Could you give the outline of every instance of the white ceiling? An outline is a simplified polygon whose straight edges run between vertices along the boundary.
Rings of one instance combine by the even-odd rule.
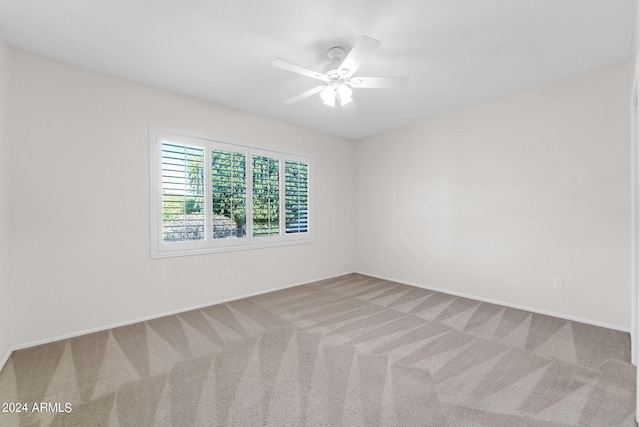
[[[13,46],[78,65],[352,139],[356,139],[479,102],[484,101],[628,59],[630,54],[635,8],[633,0],[268,0],[0,0],[0,33]],[[318,85],[316,80],[269,66],[271,60],[278,57],[319,71],[328,61],[325,51],[336,45],[349,50],[361,34],[380,40],[383,44],[355,75],[410,77],[407,87],[399,91],[354,89],[355,111],[343,111],[323,105],[318,95],[289,106],[281,102]]]

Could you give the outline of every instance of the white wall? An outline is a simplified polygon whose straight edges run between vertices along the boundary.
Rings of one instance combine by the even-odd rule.
[[[629,119],[630,66],[625,62],[382,134],[357,141],[357,267],[358,271],[590,320],[625,328],[630,327],[630,174]],[[555,290],[552,279],[563,277],[565,290]],[[425,268],[428,259],[433,260],[433,269]]]
[[[288,285],[353,271],[353,145],[348,141],[223,106],[82,69],[15,49],[11,68],[14,76],[10,93],[11,172],[15,190],[11,200],[16,211],[13,218],[12,283],[15,290],[11,303],[16,307],[11,338],[14,345],[49,338]],[[195,132],[228,141],[313,156],[314,168],[315,242],[311,244],[151,260],[149,236],[149,123]],[[233,279],[224,280],[225,269],[233,269]]]
[[[0,35],[0,368],[4,358],[12,344],[10,338],[10,322],[9,267],[10,223],[9,167],[10,163],[8,155],[8,149],[9,145],[6,131],[7,123],[6,117],[7,113],[7,93],[9,73],[9,48]]]
[[[634,0],[635,6],[635,21],[633,35],[631,54],[631,60],[633,60],[638,53],[640,45],[640,33],[639,29],[640,13],[640,5],[638,4],[638,0]]]

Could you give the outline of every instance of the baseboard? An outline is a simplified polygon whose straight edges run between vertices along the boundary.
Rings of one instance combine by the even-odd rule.
[[[368,273],[356,271],[355,273],[380,279],[421,288],[434,291],[457,296],[508,307],[532,312],[578,322],[606,328],[623,332],[630,333],[630,328],[626,328],[619,326],[597,321],[559,313],[552,312],[532,307],[524,306],[477,296],[468,294],[430,286],[412,282],[395,279]]]
[[[352,271],[339,274],[291,284],[230,298],[205,303],[198,305],[144,317],[109,325],[75,332],[16,345],[10,347],[7,353],[0,362],[0,372],[4,368],[10,357],[12,352],[32,347],[102,331],[160,318],[206,307],[264,294],[343,276],[354,273],[389,281],[408,285],[434,291],[504,306],[578,322],[620,331],[630,333],[630,329],[602,322],[548,311],[535,308],[477,296],[421,284],[358,271]]]
[[[171,311],[117,323],[105,326],[83,330],[53,337],[43,339],[20,344],[10,347],[7,353],[0,363],[0,371],[2,371],[12,352],[40,345],[47,344],[58,341],[77,337],[89,334],[120,327],[182,313],[210,306],[224,303],[273,292],[299,286],[343,276],[354,272],[346,272],[339,274],[291,284],[279,287],[243,295],[201,304],[200,305],[183,308]]]
[[[14,349],[13,347],[10,347],[2,360],[0,360],[0,373],[8,361]]]

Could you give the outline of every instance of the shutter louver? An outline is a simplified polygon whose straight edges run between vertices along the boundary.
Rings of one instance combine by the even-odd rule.
[[[279,235],[280,231],[279,220],[280,216],[279,199],[279,160],[264,156],[252,156],[253,165],[252,166],[253,178],[252,182],[253,188],[253,199],[252,203],[253,211],[253,236],[262,236]]]
[[[246,237],[246,155],[241,153],[219,150],[212,150],[212,191],[213,239],[242,238]]]
[[[162,146],[162,234],[164,242],[178,242],[203,240],[205,236],[204,185],[204,149],[200,147],[163,141]]]
[[[308,164],[294,161],[285,161],[285,223],[286,225],[285,230],[287,234],[296,233],[308,233]]]

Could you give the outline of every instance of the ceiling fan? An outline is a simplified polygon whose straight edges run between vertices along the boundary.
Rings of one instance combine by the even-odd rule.
[[[356,72],[373,52],[377,49],[381,42],[372,38],[362,35],[347,56],[343,47],[333,47],[327,52],[331,63],[324,67],[321,73],[308,68],[277,58],[273,60],[270,64],[276,67],[322,81],[323,84],[284,101],[287,104],[291,104],[319,93],[324,104],[333,107],[338,103],[342,107],[352,103],[352,88],[361,88],[374,89],[385,88],[400,89],[404,87],[408,81],[408,77],[353,77]]]

